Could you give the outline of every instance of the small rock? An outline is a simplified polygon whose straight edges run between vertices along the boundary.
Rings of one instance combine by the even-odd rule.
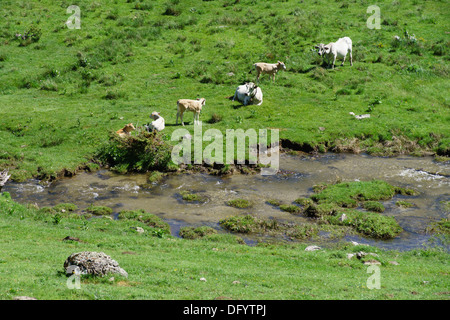
[[[382,264],[378,261],[374,260],[367,260],[369,261],[365,261],[364,264],[365,265],[380,265]]]
[[[241,284],[239,283],[241,282],[236,280],[231,283],[233,284]]]
[[[347,253],[347,258],[350,259],[356,254],[349,253],[348,255]]]
[[[202,277],[203,278],[198,279],[201,281],[206,282],[207,280],[206,279]]]
[[[326,129],[324,127],[320,127],[318,128],[320,131],[324,131]]]
[[[350,242],[355,246],[361,245],[364,246],[369,246],[367,244],[363,244],[353,241]]]
[[[232,72],[230,72],[226,74],[228,75],[226,76],[231,76],[229,77],[236,75]]]
[[[375,253],[368,253],[361,251],[356,254],[358,258],[359,259],[360,259],[365,256],[368,255],[374,256],[377,257],[379,256]]]
[[[131,227],[131,229],[132,229],[139,233],[143,233],[146,231],[141,227]]]
[[[305,251],[312,251],[321,250],[321,247],[312,245],[313,246],[307,246],[309,247],[305,248]]]
[[[113,282],[116,280],[114,279],[116,278],[112,277],[108,279],[109,282]]]
[[[339,219],[342,223],[347,217],[347,215],[346,214],[342,214]]]
[[[399,263],[395,261],[389,261],[390,264],[395,265],[399,265]]]
[[[37,300],[37,299],[33,297],[23,296],[17,296],[12,299],[14,300]]]
[[[64,241],[74,241],[81,242],[79,238],[68,236],[63,239],[61,240]]]
[[[218,251],[220,249],[216,248],[212,248],[213,251]]]
[[[231,297],[221,296],[217,297],[213,300],[233,300]]]

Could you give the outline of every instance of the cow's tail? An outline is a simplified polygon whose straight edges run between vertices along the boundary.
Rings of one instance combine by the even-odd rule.
[[[249,74],[253,72],[253,70],[257,69],[256,68],[256,64],[254,64],[252,69],[249,69],[251,70],[247,73]]]

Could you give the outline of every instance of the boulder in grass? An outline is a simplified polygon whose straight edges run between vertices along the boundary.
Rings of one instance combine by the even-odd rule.
[[[68,257],[64,263],[64,268],[67,274],[71,274],[75,273],[82,274],[91,274],[97,276],[104,276],[111,273],[120,275],[128,278],[128,273],[120,267],[118,263],[109,256],[102,252],[92,252],[86,251],[84,252],[74,253]]]

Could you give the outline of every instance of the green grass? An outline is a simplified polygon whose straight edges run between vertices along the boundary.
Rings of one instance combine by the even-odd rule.
[[[198,194],[192,193],[188,192],[190,191],[183,190],[185,191],[181,191],[180,194],[181,195],[183,200],[190,202],[205,202],[208,200],[207,197]]]
[[[243,199],[240,198],[236,199],[230,200],[226,202],[227,204],[228,205],[233,207],[242,209],[249,208],[253,205],[252,202],[246,199]]]
[[[182,238],[187,239],[196,239],[204,237],[212,234],[216,234],[217,230],[207,226],[196,227],[184,227],[180,228],[180,230],[179,234]]]
[[[364,151],[374,154],[420,154],[424,151],[436,152],[442,156],[449,156],[449,68],[448,39],[443,35],[448,25],[450,6],[446,1],[377,1],[382,14],[381,30],[366,28],[368,3],[358,1],[347,6],[333,0],[322,0],[300,4],[296,1],[261,1],[243,0],[238,2],[193,0],[169,2],[165,1],[77,1],[81,11],[81,29],[68,29],[65,23],[70,15],[66,13],[66,4],[47,0],[18,3],[5,0],[0,9],[0,92],[2,101],[0,109],[0,169],[9,168],[17,181],[33,177],[51,179],[86,167],[108,143],[109,135],[130,122],[140,126],[148,122],[151,111],[159,111],[166,121],[165,141],[175,129],[176,101],[180,98],[206,97],[206,104],[201,115],[204,130],[248,129],[279,128],[281,141],[295,148],[313,151]],[[274,84],[266,75],[260,80],[265,99],[261,106],[241,107],[227,99],[241,82],[256,79],[251,65],[258,61],[275,62],[284,61],[288,69],[279,73]],[[354,66],[338,67],[334,70],[324,69],[321,58],[311,50],[317,43],[334,41],[343,36],[353,38]],[[118,172],[143,169],[138,162],[117,167]],[[371,113],[370,119],[356,120],[348,112]],[[192,132],[192,114],[186,114],[186,128]],[[31,35],[25,40],[17,39],[16,33]],[[417,41],[409,41],[404,32],[416,36]],[[401,38],[400,43],[393,40],[395,34]]]
[[[30,296],[42,300],[50,299],[59,300],[125,300],[148,299],[212,300],[220,296],[230,297],[235,300],[247,299],[268,300],[277,299],[306,300],[343,299],[366,300],[425,300],[448,299],[448,253],[437,249],[415,250],[405,252],[389,251],[367,246],[340,245],[313,252],[304,251],[307,245],[302,243],[264,244],[252,247],[241,244],[233,236],[214,234],[195,241],[150,232],[138,233],[131,228],[139,226],[148,231],[157,230],[133,219],[79,219],[72,214],[61,218],[58,224],[52,223],[52,215],[38,213],[35,209],[16,204],[5,193],[0,199],[0,275],[0,299],[10,300],[17,296]],[[83,251],[105,252],[129,273],[128,278],[118,277],[113,281],[106,281],[110,278],[82,277],[80,290],[69,289],[66,285],[67,277],[63,271],[64,260],[71,254]],[[365,259],[347,258],[347,254],[361,252],[376,253],[378,257],[369,257],[380,262],[381,289],[368,289],[367,284],[369,276],[367,266],[362,263]],[[81,241],[61,241],[69,235]],[[399,265],[393,265],[389,261],[396,261]],[[199,281],[204,277],[208,282]]]

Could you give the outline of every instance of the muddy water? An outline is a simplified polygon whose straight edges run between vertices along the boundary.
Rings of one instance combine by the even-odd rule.
[[[10,183],[2,190],[10,192],[12,198],[21,203],[35,203],[39,206],[50,206],[65,202],[76,203],[81,210],[92,204],[112,207],[116,214],[122,210],[142,209],[158,215],[171,225],[173,234],[177,236],[180,226],[190,225],[194,226],[207,225],[218,227],[219,220],[232,215],[250,213],[263,217],[295,222],[309,221],[306,217],[290,215],[266,203],[267,199],[276,199],[286,204],[291,204],[297,197],[312,195],[312,188],[315,184],[342,181],[381,179],[397,186],[414,188],[420,192],[419,196],[398,196],[384,203],[386,210],[384,214],[395,217],[404,230],[400,237],[387,241],[379,241],[358,237],[345,237],[345,241],[352,240],[391,249],[404,250],[423,247],[430,237],[423,232],[430,223],[449,216],[441,201],[450,201],[450,165],[434,162],[432,157],[417,158],[413,157],[382,158],[363,155],[339,154],[327,154],[317,157],[303,157],[282,155],[280,159],[280,172],[274,176],[248,175],[236,175],[224,178],[203,174],[186,174],[170,176],[149,189],[142,186],[146,184],[146,175],[119,175],[103,170],[93,173],[81,173],[72,178],[63,179],[45,187],[41,186],[37,180],[19,184]],[[179,193],[184,190],[200,194],[208,198],[207,203],[188,203],[182,200]],[[245,198],[255,203],[251,209],[238,209],[227,206],[226,201],[237,198]],[[401,199],[414,203],[414,208],[400,208],[394,204]]]

